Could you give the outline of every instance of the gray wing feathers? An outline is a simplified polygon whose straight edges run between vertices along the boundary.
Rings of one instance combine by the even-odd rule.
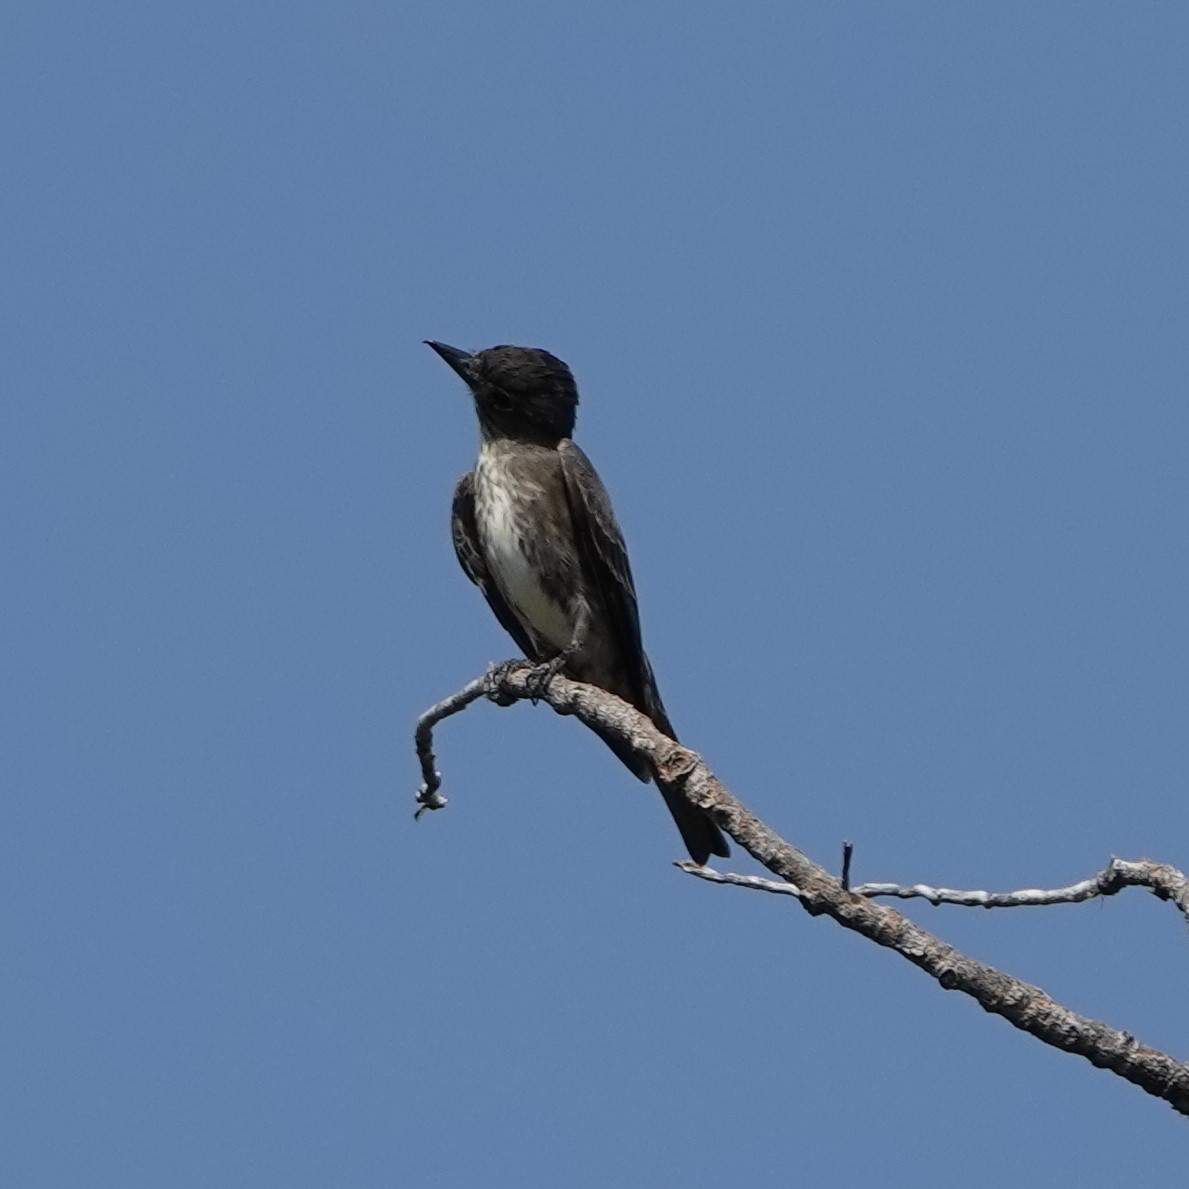
[[[595,469],[581,449],[570,440],[563,441],[559,448],[566,490],[575,531],[588,576],[597,582],[607,612],[611,617],[622,663],[628,670],[633,689],[632,703],[651,718],[657,728],[673,739],[677,738],[664,708],[649,661],[642,646],[636,593],[624,540],[605,489]],[[671,789],[661,785],[661,792],[693,860],[703,865],[712,853],[726,857],[730,853],[725,838],[713,821]],[[615,738],[603,736],[605,741],[641,779],[649,779],[649,771],[641,766],[639,760]]]
[[[559,449],[565,485],[576,536],[588,575],[597,584],[615,636],[619,654],[632,686],[633,703],[651,718],[659,729],[673,737],[672,727],[662,704],[652,671],[642,646],[636,593],[625,543],[604,485],[584,452],[572,441],[564,440]]]

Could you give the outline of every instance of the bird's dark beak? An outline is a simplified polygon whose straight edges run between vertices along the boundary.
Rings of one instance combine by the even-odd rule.
[[[474,356],[464,351],[440,342],[429,340],[424,341],[470,386],[472,380]]]

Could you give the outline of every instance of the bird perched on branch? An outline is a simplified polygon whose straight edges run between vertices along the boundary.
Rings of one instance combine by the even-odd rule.
[[[623,537],[604,486],[589,459],[571,439],[579,398],[569,366],[545,350],[504,345],[471,354],[440,342],[426,342],[467,384],[475,403],[482,438],[476,468],[459,479],[454,495],[452,527],[455,549],[465,573],[481,590],[495,615],[535,668],[533,679],[540,689],[558,672],[616,694],[649,717],[661,732],[675,738],[642,643],[635,590]],[[661,785],[661,791],[692,858],[698,863],[729,854],[724,836],[707,815]],[[650,765],[614,736],[601,735],[613,752],[643,782],[652,777]]]

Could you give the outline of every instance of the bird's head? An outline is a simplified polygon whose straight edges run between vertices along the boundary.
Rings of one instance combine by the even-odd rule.
[[[465,381],[474,399],[484,437],[510,437],[553,444],[572,435],[576,417],[578,394],[572,373],[564,362],[543,349],[501,345],[471,354],[440,342],[426,340],[427,344]]]

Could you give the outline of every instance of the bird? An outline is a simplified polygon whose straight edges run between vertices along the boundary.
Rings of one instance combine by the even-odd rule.
[[[642,643],[637,598],[624,538],[605,487],[589,458],[573,440],[578,400],[577,386],[569,366],[545,349],[500,344],[473,354],[434,340],[424,341],[464,381],[472,397],[479,422],[480,442],[477,464],[456,484],[452,506],[452,537],[457,557],[467,577],[480,589],[495,616],[533,667],[538,689],[559,672],[617,695],[646,715],[663,734],[676,739]],[[707,814],[657,782],[692,860],[704,866],[711,854],[725,857],[730,853],[721,831]],[[593,729],[637,778],[646,783],[653,775],[650,763],[613,735]]]

